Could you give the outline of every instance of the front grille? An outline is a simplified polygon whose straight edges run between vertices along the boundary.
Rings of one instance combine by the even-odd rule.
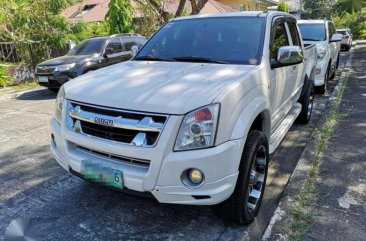
[[[109,108],[100,107],[74,102],[69,102],[68,107],[68,128],[76,132],[90,136],[113,141],[125,144],[136,146],[150,147],[155,146],[168,117],[164,115],[160,115],[132,112]]]
[[[36,69],[36,73],[39,74],[53,74],[54,70],[55,70],[55,66],[38,66]]]
[[[108,153],[102,152],[88,148],[78,145],[74,144],[76,149],[85,153],[91,154],[99,157],[117,161],[129,164],[131,164],[142,167],[149,167],[150,163],[150,160],[148,160],[136,159]]]

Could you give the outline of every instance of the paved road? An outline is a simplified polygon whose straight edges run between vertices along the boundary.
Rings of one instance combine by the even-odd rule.
[[[223,222],[214,215],[209,207],[159,204],[156,200],[131,196],[89,184],[67,173],[55,162],[50,154],[49,148],[50,136],[49,121],[53,114],[55,94],[47,90],[38,90],[22,95],[16,100],[0,101],[0,240],[2,240],[7,226],[13,220],[19,217],[35,218],[40,226],[44,240],[238,240],[258,240],[266,226],[277,204],[281,194],[307,142],[309,136],[314,128],[329,95],[317,97],[314,115],[311,123],[306,126],[293,126],[280,147],[272,156],[265,195],[260,214],[254,223],[246,227],[241,227]],[[340,70],[348,58],[348,53],[342,53]],[[338,76],[330,85],[330,92],[337,81]]]

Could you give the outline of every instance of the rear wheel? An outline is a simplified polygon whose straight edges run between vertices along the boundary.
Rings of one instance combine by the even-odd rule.
[[[248,135],[242,156],[241,162],[239,168],[239,174],[234,192],[229,198],[215,207],[217,215],[224,220],[242,225],[248,224],[254,220],[259,211],[265,188],[265,184],[267,176],[269,156],[267,138],[263,132],[255,130],[251,130]]]
[[[311,118],[313,108],[314,94],[314,89],[313,84],[310,84],[310,85],[306,91],[303,96],[301,96],[298,102],[302,105],[302,108],[297,120],[298,123],[303,125],[308,124]]]

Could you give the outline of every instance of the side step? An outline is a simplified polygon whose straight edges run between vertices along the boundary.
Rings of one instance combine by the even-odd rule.
[[[297,117],[301,111],[302,106],[298,103],[296,103],[292,108],[287,115],[275,129],[271,131],[271,138],[269,144],[269,152],[270,154],[274,152],[278,145],[279,145],[286,134],[295,121]]]

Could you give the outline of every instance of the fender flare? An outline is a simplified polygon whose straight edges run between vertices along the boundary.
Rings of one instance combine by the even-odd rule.
[[[262,125],[263,131],[269,140],[270,139],[271,121],[270,110],[269,112],[270,106],[269,101],[264,99],[261,95],[255,98],[243,108],[233,128],[230,139],[238,139],[246,137],[249,132],[250,128],[258,115],[262,115],[263,121]]]

